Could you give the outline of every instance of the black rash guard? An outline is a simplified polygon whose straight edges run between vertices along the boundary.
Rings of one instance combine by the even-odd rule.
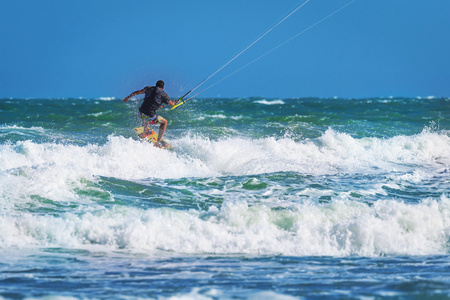
[[[147,86],[144,88],[145,94],[144,100],[139,110],[142,113],[152,118],[156,115],[156,111],[160,108],[163,103],[169,104],[170,98],[161,88],[153,86]]]

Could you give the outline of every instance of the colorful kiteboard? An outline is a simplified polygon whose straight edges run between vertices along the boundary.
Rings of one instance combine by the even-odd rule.
[[[150,142],[157,147],[170,150],[174,149],[170,144],[163,139],[161,140],[160,145],[156,145],[156,140],[157,142],[158,135],[155,131],[149,128],[149,130],[151,130],[151,133],[147,135],[143,135],[144,129],[143,125],[142,127],[138,127],[134,129],[137,134],[141,139],[146,140]]]

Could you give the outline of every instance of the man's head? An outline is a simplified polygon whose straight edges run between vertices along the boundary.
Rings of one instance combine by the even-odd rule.
[[[156,87],[162,88],[160,89],[164,89],[164,81],[160,80],[158,82],[157,80]]]

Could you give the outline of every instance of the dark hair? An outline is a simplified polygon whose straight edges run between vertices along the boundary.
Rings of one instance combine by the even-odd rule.
[[[164,81],[161,80],[157,81],[156,86],[156,87],[163,88],[164,88]]]

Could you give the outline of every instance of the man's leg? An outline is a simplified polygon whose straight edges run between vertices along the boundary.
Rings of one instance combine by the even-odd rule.
[[[149,126],[150,122],[144,122],[144,129],[143,133],[144,137],[145,135],[149,135],[150,133]]]
[[[143,137],[149,135],[151,133],[149,129],[149,125],[152,124],[152,120],[146,115],[139,111],[138,116],[139,114],[140,119],[142,120],[144,129],[142,134],[140,135]]]
[[[163,118],[162,117],[160,121],[159,119],[160,124],[158,136],[157,143],[159,143],[161,141],[167,126],[167,120]]]

